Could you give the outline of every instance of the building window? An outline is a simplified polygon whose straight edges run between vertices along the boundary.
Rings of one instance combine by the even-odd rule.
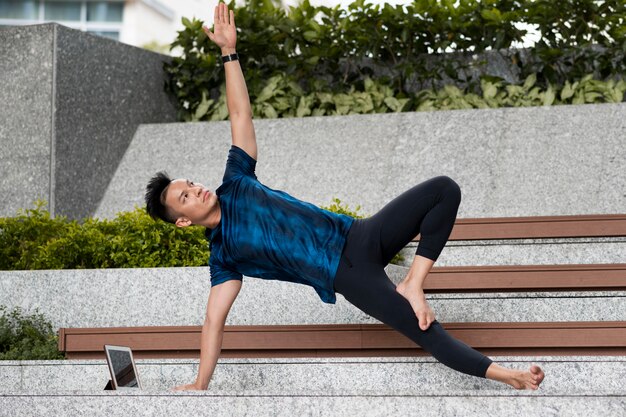
[[[119,41],[119,34],[122,28],[124,0],[95,1],[89,0],[0,0],[0,25],[26,25],[50,22],[58,22],[66,26],[109,38]]]
[[[118,40],[119,38],[119,32],[113,31],[96,31],[88,30],[89,33],[92,33],[96,35],[106,37],[114,40]]]
[[[0,18],[11,19],[37,19],[39,2],[35,0],[0,0]]]
[[[87,2],[87,21],[114,22],[121,22],[123,13],[123,2],[118,2],[114,3],[103,1],[99,1],[95,2]]]
[[[44,19],[50,21],[81,21],[81,2],[67,1],[46,1],[44,4]]]

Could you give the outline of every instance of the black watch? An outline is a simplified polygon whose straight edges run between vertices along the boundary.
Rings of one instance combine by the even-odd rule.
[[[233,53],[233,54],[228,55],[224,55],[220,58],[222,58],[222,62],[225,63],[231,61],[238,60],[239,58],[237,53]]]

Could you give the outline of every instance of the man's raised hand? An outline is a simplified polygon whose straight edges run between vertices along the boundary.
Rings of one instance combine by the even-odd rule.
[[[211,32],[207,27],[203,25],[203,29],[209,39],[222,49],[235,49],[236,43],[236,30],[233,10],[229,10],[226,4],[221,2],[215,7],[214,20],[214,32]]]

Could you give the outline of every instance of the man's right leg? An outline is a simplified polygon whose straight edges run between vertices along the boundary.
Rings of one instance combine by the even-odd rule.
[[[390,201],[375,214],[369,218],[363,219],[363,227],[367,229],[370,235],[378,237],[380,246],[381,260],[384,266],[419,233],[420,241],[416,250],[416,255],[436,261],[445,245],[453,228],[461,198],[460,188],[456,182],[447,176],[438,176],[419,183]]]
[[[448,176],[437,176],[417,184],[390,201],[372,217],[364,219],[361,226],[367,236],[376,240],[377,251],[371,259],[378,260],[384,265],[419,233],[420,240],[415,257],[404,279],[398,284],[396,291],[408,300],[419,320],[422,330],[426,330],[435,317],[434,313],[428,304],[423,291],[424,281],[444,247],[453,228],[461,198],[460,186]]]

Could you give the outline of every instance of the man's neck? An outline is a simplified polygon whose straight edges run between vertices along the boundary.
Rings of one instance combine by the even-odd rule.
[[[203,226],[213,229],[220,223],[221,219],[221,208],[219,204],[217,204],[216,208],[209,216],[206,222]]]

